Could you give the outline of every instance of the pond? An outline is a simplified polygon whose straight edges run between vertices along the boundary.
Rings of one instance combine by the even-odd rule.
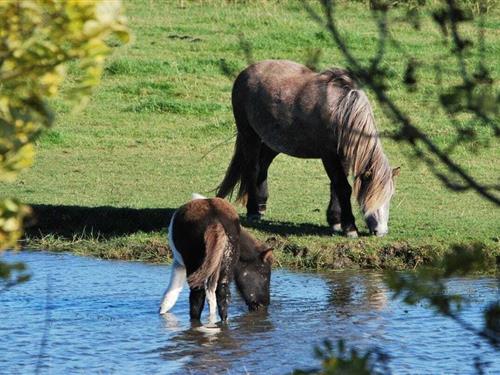
[[[33,275],[30,281],[1,293],[0,346],[0,372],[11,374],[40,372],[55,374],[80,373],[247,374],[286,374],[296,368],[305,369],[318,365],[313,349],[325,339],[344,339],[346,343],[359,349],[379,348],[390,356],[389,367],[396,374],[453,373],[474,373],[474,356],[479,354],[487,363],[486,373],[500,373],[500,360],[494,351],[452,322],[435,314],[421,305],[411,308],[399,301],[391,299],[381,280],[381,274],[365,272],[341,272],[324,275],[275,270],[272,276],[272,304],[267,314],[249,314],[242,300],[233,291],[233,300],[230,306],[228,327],[219,331],[213,329],[203,330],[191,326],[188,315],[188,289],[184,290],[172,312],[164,317],[157,314],[161,297],[169,279],[170,266],[104,260],[43,252],[21,252],[4,254],[3,260],[27,262]],[[478,327],[482,324],[481,307],[498,298],[499,288],[498,279],[490,278],[449,280],[450,291],[467,294],[470,302],[463,311],[463,318]],[[207,321],[206,310],[202,318]]]

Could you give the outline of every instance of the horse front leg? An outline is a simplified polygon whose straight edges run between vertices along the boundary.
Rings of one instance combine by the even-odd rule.
[[[330,185],[330,201],[328,206],[326,216],[327,214],[327,221],[332,229],[334,233],[342,233],[341,216],[341,209],[339,201],[334,189],[333,182]]]
[[[338,157],[330,157],[332,158],[322,159],[326,171],[331,181],[331,188],[335,195],[340,207],[340,222],[342,230],[347,237],[356,238],[358,237],[358,232],[352,211],[351,200],[352,189],[348,181],[347,176]],[[331,199],[333,201],[333,194]]]
[[[268,197],[268,186],[267,182],[268,174],[268,170],[272,162],[278,153],[274,151],[264,144],[262,144],[260,155],[259,167],[259,171],[257,179],[257,195],[258,211],[260,215],[264,215],[266,209],[266,205]]]

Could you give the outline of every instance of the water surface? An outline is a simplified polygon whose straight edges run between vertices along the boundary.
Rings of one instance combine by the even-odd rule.
[[[383,285],[379,274],[344,272],[322,275],[275,270],[272,276],[272,304],[267,314],[249,314],[242,300],[233,292],[233,301],[230,306],[228,327],[218,332],[212,330],[207,333],[191,326],[188,316],[188,290],[184,290],[172,312],[164,317],[157,314],[160,300],[169,279],[170,266],[102,260],[63,254],[23,252],[4,256],[3,260],[27,262],[33,275],[30,281],[0,294],[0,373],[15,374],[39,372],[49,374],[85,373],[120,374],[126,373],[221,374],[285,374],[296,368],[306,369],[318,364],[312,349],[325,339],[336,340],[341,339],[361,350],[377,347],[390,355],[389,369],[398,374],[465,374],[474,372],[474,357],[479,354],[488,362],[487,373],[500,374],[500,363],[497,353],[449,320],[441,317],[421,305],[411,308],[397,300],[392,300]],[[471,303],[463,310],[463,318],[479,327],[482,323],[481,309],[499,296],[499,280],[491,278],[449,280],[450,291],[467,294]]]

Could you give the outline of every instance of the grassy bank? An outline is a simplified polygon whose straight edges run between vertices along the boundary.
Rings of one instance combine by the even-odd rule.
[[[170,214],[195,191],[209,196],[222,178],[232,154],[234,127],[230,105],[231,80],[222,72],[221,63],[231,72],[236,72],[248,65],[241,47],[241,34],[251,45],[252,59],[282,58],[305,62],[312,51],[321,49],[319,68],[346,65],[326,33],[311,20],[298,2],[254,2],[242,3],[133,0],[125,2],[134,40],[130,45],[119,46],[107,65],[103,82],[85,109],[78,113],[69,113],[67,103],[61,99],[53,101],[58,123],[38,142],[36,164],[13,184],[0,186],[3,194],[16,196],[33,205],[36,217],[28,231],[24,246],[32,248],[71,251],[108,258],[168,261],[165,230]],[[275,245],[279,265],[298,268],[324,269],[354,267],[393,268],[412,268],[441,254],[453,244],[481,244],[493,254],[500,254],[499,236],[500,220],[496,207],[470,192],[452,193],[441,184],[424,165],[416,161],[406,146],[384,139],[384,149],[393,165],[403,167],[391,209],[390,234],[382,239],[368,237],[362,219],[357,215],[357,223],[364,235],[357,241],[331,235],[326,225],[325,212],[329,197],[329,183],[320,161],[295,159],[281,154],[270,168],[268,213],[264,222],[252,226],[253,233]],[[393,24],[393,32],[408,53],[418,56],[423,63],[418,71],[420,85],[417,93],[409,94],[401,83],[405,68],[401,52],[392,46],[388,47],[386,67],[392,74],[388,93],[439,146],[444,147],[453,140],[453,126],[437,104],[438,87],[432,62],[445,59],[439,29],[428,20],[418,31],[401,22]],[[488,147],[481,147],[492,137],[488,129],[478,127],[479,141],[471,145],[455,147],[450,155],[483,183],[497,183],[500,170],[498,141],[491,139]],[[369,11],[363,4],[351,3],[340,8],[339,26],[358,57],[367,62],[377,49],[377,32]],[[494,77],[498,78],[500,71],[500,19],[498,11],[491,11],[485,21],[486,41],[485,55]],[[380,130],[391,130],[395,126],[372,100]],[[441,77],[446,82],[456,82],[460,74],[453,69],[454,62],[450,56],[450,70]],[[466,28],[465,32],[472,38],[478,37]],[[72,68],[69,72],[74,76],[79,72]]]

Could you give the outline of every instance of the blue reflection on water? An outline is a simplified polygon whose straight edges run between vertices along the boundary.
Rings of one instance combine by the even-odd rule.
[[[390,367],[397,374],[440,373],[474,373],[474,357],[478,354],[489,362],[488,373],[500,373],[500,361],[494,351],[449,320],[436,315],[424,306],[409,307],[396,300],[391,300],[381,281],[380,274],[360,272],[341,272],[328,275],[309,274],[275,270],[272,277],[272,304],[267,314],[248,314],[242,300],[233,292],[228,326],[220,330],[192,327],[188,317],[188,290],[184,290],[171,314],[162,317],[157,314],[160,299],[169,279],[169,266],[102,260],[63,254],[23,252],[3,255],[3,260],[27,262],[33,275],[30,281],[0,294],[1,315],[0,322],[0,373],[14,374],[32,372],[39,366],[40,373],[185,373],[216,374],[225,373],[284,374],[296,368],[306,368],[317,365],[312,348],[327,338],[333,341],[341,339],[361,350],[378,347],[391,356]],[[467,294],[470,302],[463,311],[463,318],[480,328],[482,323],[481,308],[498,297],[499,289],[498,280],[493,278],[449,280],[450,292]]]

